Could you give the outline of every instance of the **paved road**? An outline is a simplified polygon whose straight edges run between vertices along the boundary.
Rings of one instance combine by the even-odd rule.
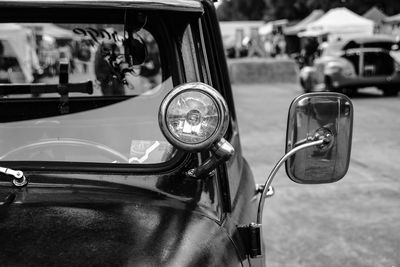
[[[400,97],[387,98],[381,96],[379,91],[372,88],[352,98],[355,110],[352,156],[349,172],[344,179],[336,183],[327,185],[298,185],[287,179],[283,167],[279,172],[273,184],[276,190],[276,195],[266,202],[264,214],[264,238],[266,245],[268,266],[375,266],[395,267],[400,266]],[[257,182],[262,183],[277,160],[284,154],[287,113],[291,100],[302,92],[295,84],[274,84],[272,85],[237,85],[233,86],[244,155],[250,163]]]

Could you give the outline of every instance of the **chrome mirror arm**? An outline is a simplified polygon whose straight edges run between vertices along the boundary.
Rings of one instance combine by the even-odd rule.
[[[262,223],[262,216],[265,200],[267,196],[268,190],[276,174],[282,165],[293,155],[299,151],[309,147],[320,145],[326,143],[326,139],[320,139],[316,141],[314,141],[300,145],[294,148],[284,155],[274,167],[270,173],[264,185],[264,188],[260,197],[257,213],[257,224],[261,225]]]
[[[257,214],[257,219],[256,223],[251,223],[248,225],[238,227],[240,233],[247,238],[248,252],[251,258],[257,258],[262,256],[262,248],[263,246],[261,241],[262,231],[262,216],[265,200],[267,197],[268,192],[273,179],[280,168],[290,157],[299,151],[313,146],[318,146],[325,145],[329,144],[333,140],[328,138],[330,136],[322,136],[314,135],[315,141],[308,142],[300,145],[294,148],[284,155],[274,167],[268,177],[264,185],[259,188],[263,188],[261,194],[258,207]]]

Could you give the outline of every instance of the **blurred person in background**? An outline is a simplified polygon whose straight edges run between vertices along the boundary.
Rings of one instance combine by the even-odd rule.
[[[79,40],[76,44],[75,53],[75,57],[77,62],[81,67],[82,74],[83,73],[88,73],[88,65],[91,60],[92,56],[92,47],[93,47],[89,39],[81,39],[83,40]]]
[[[6,75],[7,71],[7,68],[4,57],[4,46],[1,40],[0,41],[0,83],[9,83],[8,75]]]
[[[121,75],[117,69],[118,68],[119,58],[121,56],[120,49],[116,43],[109,41],[103,41],[99,46],[95,54],[94,67],[96,78],[99,81],[101,89],[103,95],[124,95],[125,93],[123,82]]]
[[[311,37],[309,38],[305,38],[304,43],[303,50],[302,48],[301,55],[303,56],[305,65],[307,66],[311,66],[313,63],[315,56],[315,54],[318,50],[319,44],[316,38]]]
[[[160,72],[161,68],[161,64],[159,56],[159,52],[157,44],[153,38],[147,38],[146,42],[147,46],[147,56],[144,63],[141,65],[140,70],[140,76],[145,77],[147,80],[148,85],[147,83],[146,89],[151,89],[155,87],[157,85],[161,83],[161,77]]]

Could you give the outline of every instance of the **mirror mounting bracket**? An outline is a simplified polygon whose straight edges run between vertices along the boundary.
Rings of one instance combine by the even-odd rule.
[[[212,156],[210,157],[199,166],[195,168],[188,170],[186,173],[187,177],[199,179],[205,177],[221,164],[227,161],[234,155],[235,151],[232,145],[228,141],[223,138],[221,138],[218,142],[214,143],[211,147]]]
[[[237,227],[239,234],[243,241],[245,245],[246,253],[252,258],[258,258],[262,256],[262,252],[261,239],[259,238],[261,235],[261,225],[259,224],[251,223],[248,225],[240,225]]]
[[[327,128],[326,127],[322,127],[318,129],[317,129],[311,139],[311,141],[323,140],[323,143],[316,147],[321,151],[326,151],[331,148],[334,142],[334,136],[332,132]]]

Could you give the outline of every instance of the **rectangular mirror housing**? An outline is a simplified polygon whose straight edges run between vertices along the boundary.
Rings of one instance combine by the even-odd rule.
[[[351,100],[344,94],[323,92],[324,93],[311,93],[302,95],[296,98],[292,103],[289,110],[286,143],[286,154],[294,148],[305,143],[322,139],[327,142],[322,145],[312,146],[299,151],[286,161],[286,172],[290,179],[298,183],[312,184],[323,183],[328,183],[337,181],[344,177],[349,167],[351,148],[353,120],[353,106]]]

